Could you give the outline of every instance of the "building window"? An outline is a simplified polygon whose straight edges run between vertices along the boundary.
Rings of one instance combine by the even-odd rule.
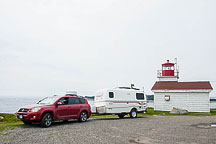
[[[170,95],[165,95],[164,99],[165,97],[165,101],[170,101]]]
[[[114,98],[114,93],[113,92],[109,92],[109,98]]]
[[[136,99],[139,100],[144,100],[144,94],[142,93],[136,93]]]

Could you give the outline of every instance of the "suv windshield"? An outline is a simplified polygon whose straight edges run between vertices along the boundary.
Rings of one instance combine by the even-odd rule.
[[[51,97],[47,97],[39,101],[37,104],[44,105],[46,105],[55,104],[53,103],[61,97],[55,96]]]

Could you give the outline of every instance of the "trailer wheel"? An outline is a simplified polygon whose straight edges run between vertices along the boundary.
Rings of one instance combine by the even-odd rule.
[[[122,117],[123,119],[125,115],[123,114],[118,114],[118,117],[122,119]]]
[[[132,118],[136,118],[137,117],[137,113],[136,109],[132,109],[130,113],[130,117]]]

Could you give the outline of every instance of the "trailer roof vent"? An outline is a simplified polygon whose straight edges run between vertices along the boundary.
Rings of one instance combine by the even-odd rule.
[[[134,88],[128,87],[118,87],[116,88],[123,89],[130,89],[137,90],[141,90],[137,88],[132,87]]]
[[[117,87],[120,89],[132,89],[129,87]]]

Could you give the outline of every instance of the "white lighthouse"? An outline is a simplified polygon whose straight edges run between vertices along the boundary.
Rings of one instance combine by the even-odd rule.
[[[152,88],[152,90],[154,93],[154,110],[157,111],[171,111],[174,107],[176,108],[185,109],[189,111],[190,112],[210,112],[210,101],[209,94],[212,90],[212,87],[209,81],[186,82],[178,82],[179,74],[178,70],[175,67],[175,63],[170,63],[168,59],[167,62],[163,64],[162,65],[162,69],[157,72],[158,81],[156,81]]]

